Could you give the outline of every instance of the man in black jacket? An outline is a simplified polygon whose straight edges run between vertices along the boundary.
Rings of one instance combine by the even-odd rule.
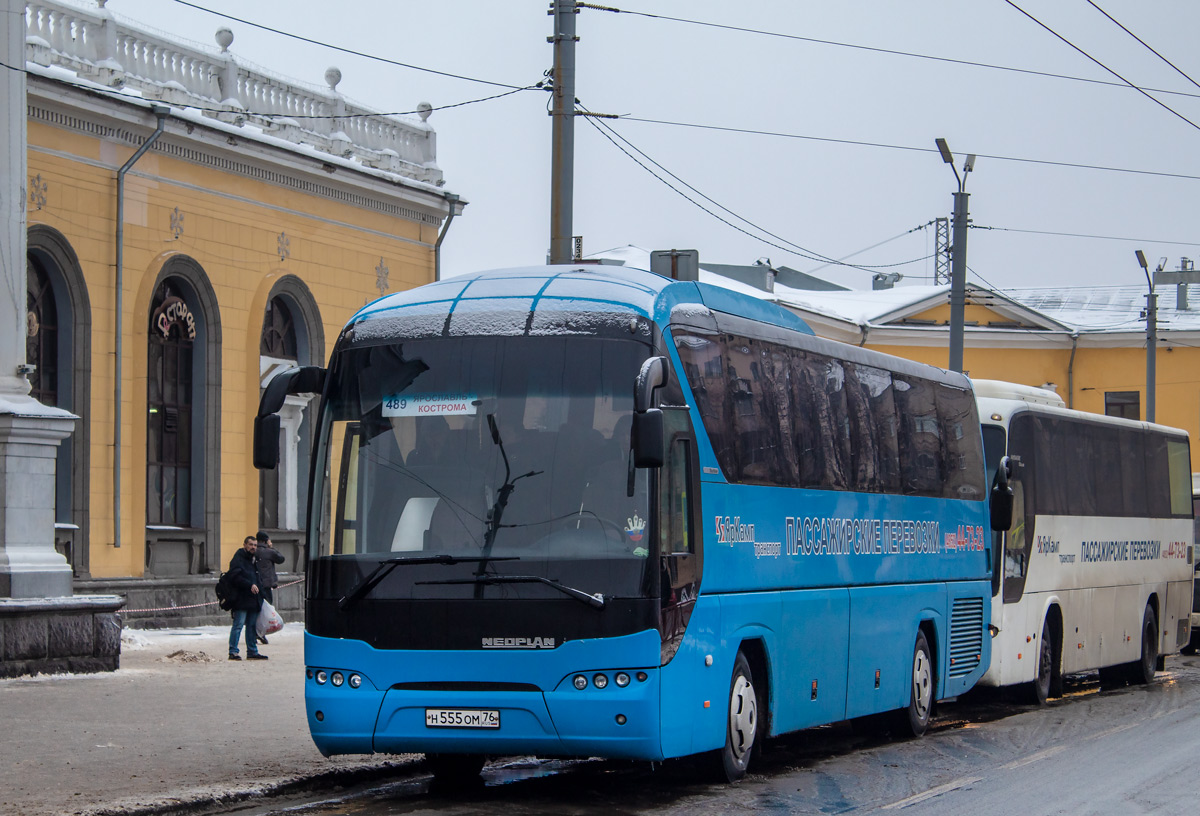
[[[259,577],[255,564],[256,540],[255,536],[247,536],[241,549],[234,554],[229,566],[230,578],[237,591],[232,610],[232,623],[229,641],[229,660],[240,660],[238,642],[244,627],[248,660],[266,660],[268,656],[258,653],[256,625],[262,602]]]

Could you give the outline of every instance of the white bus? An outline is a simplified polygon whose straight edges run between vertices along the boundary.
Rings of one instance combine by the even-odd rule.
[[[1164,426],[1069,410],[1053,391],[997,381],[974,380],[989,473],[1007,456],[1009,483],[1013,491],[1013,525],[993,542],[992,656],[989,669],[980,683],[986,686],[1025,686],[1037,704],[1062,693],[1063,676],[1098,669],[1104,687],[1125,681],[1149,683],[1166,654],[1175,653],[1190,642],[1194,537],[1189,443],[1186,432]]]

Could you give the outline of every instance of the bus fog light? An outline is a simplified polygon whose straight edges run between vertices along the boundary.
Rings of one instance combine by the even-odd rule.
[[[577,690],[582,690],[587,687],[588,681],[586,677],[580,674],[575,676],[572,681],[574,686]]]
[[[620,672],[616,674],[614,679],[617,686],[623,688],[629,685],[630,681],[630,676],[624,672]]]
[[[356,673],[352,673],[348,679],[348,683],[350,687],[356,689],[360,687],[362,683],[362,676]]]
[[[608,679],[606,675],[598,672],[593,678],[593,683],[597,689],[604,689],[608,684]]]
[[[623,714],[619,714],[615,716],[615,721],[618,725],[622,725],[626,724],[627,720],[626,716]]]
[[[331,677],[331,681],[333,686],[338,687],[342,686],[344,681],[344,677],[342,673],[335,671]]]
[[[326,683],[328,678],[327,672],[323,670],[317,670],[315,677],[317,683],[322,685]]]
[[[323,711],[317,710],[314,715],[315,719],[319,722],[323,722],[324,718]]]

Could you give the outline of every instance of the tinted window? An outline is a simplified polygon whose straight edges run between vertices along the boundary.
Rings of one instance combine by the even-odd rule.
[[[729,480],[735,482],[871,492],[896,492],[939,497],[981,499],[984,493],[982,446],[975,404],[970,392],[776,343],[729,334],[702,334],[676,327],[674,333],[682,364],[719,464]]]
[[[1190,511],[1190,466],[1187,442],[1138,428],[1117,427],[1059,417],[1023,413],[1012,419],[1010,453],[1018,451],[1028,480],[1032,471],[1036,491],[1027,483],[1026,507],[1029,515],[1103,516],[1164,518],[1173,516],[1186,517]]]

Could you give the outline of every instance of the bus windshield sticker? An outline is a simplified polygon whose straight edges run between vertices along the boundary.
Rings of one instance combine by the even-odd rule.
[[[465,393],[447,393],[405,394],[385,395],[382,400],[382,413],[383,417],[474,415],[479,401],[477,394]]]

